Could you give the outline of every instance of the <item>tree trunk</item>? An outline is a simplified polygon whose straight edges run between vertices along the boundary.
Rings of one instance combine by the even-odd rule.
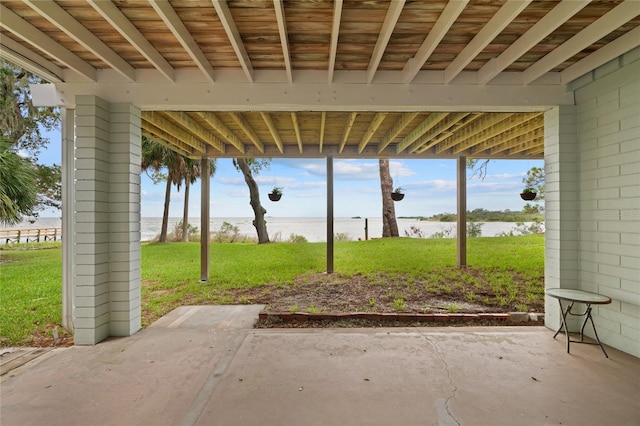
[[[382,216],[383,228],[382,237],[398,237],[399,233],[397,223],[395,212],[394,202],[391,197],[391,194],[393,190],[393,183],[389,169],[389,159],[379,159],[379,169],[381,186],[382,200]]]
[[[189,232],[188,213],[189,207],[188,209],[189,199],[189,193],[190,185],[188,177],[185,181],[185,196],[183,213],[182,230],[182,242],[189,242]]]
[[[163,218],[161,232],[159,239],[159,242],[163,243],[167,242],[168,217],[169,213],[169,206],[171,190],[171,179],[167,176],[167,184],[166,188],[164,205]]]
[[[256,229],[258,237],[258,244],[269,243],[270,242],[264,217],[267,211],[262,207],[259,196],[259,188],[252,175],[250,167],[246,159],[238,158],[237,163],[244,176],[245,182],[247,183],[250,193],[250,203],[253,209],[255,217],[253,224]]]

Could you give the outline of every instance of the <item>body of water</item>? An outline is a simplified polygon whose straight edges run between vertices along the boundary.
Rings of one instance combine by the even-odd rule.
[[[271,240],[278,241],[286,241],[291,234],[302,235],[310,242],[326,242],[326,218],[282,218],[266,217],[267,229]],[[456,236],[456,224],[448,222],[432,222],[399,218],[397,221],[400,235],[426,238],[439,233],[452,238]],[[334,234],[346,234],[350,240],[365,239],[365,218],[334,218]],[[243,218],[231,217],[229,218],[212,218],[210,222],[210,228],[212,232],[219,230],[222,224],[226,222],[238,227],[240,234],[255,237],[256,231],[252,224],[253,218]],[[478,222],[481,227],[481,236],[496,236],[516,230],[516,223],[510,222]],[[163,218],[141,218],[141,241],[150,241],[157,237],[160,233]],[[49,227],[61,227],[61,218],[39,218],[33,223],[26,222],[15,226],[24,228]],[[368,239],[380,238],[382,234],[382,218],[368,218]],[[181,218],[169,218],[169,232],[171,232],[181,220]],[[190,225],[200,228],[200,218],[189,218]]]

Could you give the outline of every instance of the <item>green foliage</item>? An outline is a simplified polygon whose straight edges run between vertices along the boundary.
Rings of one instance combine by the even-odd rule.
[[[340,232],[334,234],[334,241],[337,242],[342,242],[351,241],[352,239],[349,233],[344,233]]]
[[[172,241],[182,241],[183,226],[183,222],[181,219],[175,226],[171,236]],[[192,224],[188,223],[187,226],[189,238],[190,237],[198,235],[199,230],[198,227],[192,225]]]
[[[271,191],[271,194],[276,195],[281,195],[284,193],[282,192],[283,188],[282,187],[274,186]]]
[[[21,158],[17,153],[11,150],[8,143],[4,140],[0,140],[0,222],[10,224],[19,223],[23,215],[30,215],[37,204],[36,173],[34,166],[29,160]]]
[[[472,222],[467,222],[466,230],[467,236],[467,237],[471,238],[480,237],[482,233],[481,229],[482,227],[482,223]]]
[[[226,242],[227,243],[232,243],[238,240],[240,235],[238,226],[232,225],[231,223],[224,221],[221,225],[218,231],[213,232],[213,241],[220,243]]]
[[[306,243],[309,241],[303,235],[299,235],[297,234],[291,233],[287,241],[290,243]]]
[[[529,171],[528,169],[526,176],[521,180],[525,185],[524,193],[528,191],[537,193],[535,200],[538,201],[544,200],[545,186],[545,172],[544,168],[532,167]]]
[[[541,209],[536,206],[530,206],[529,208],[525,207],[522,212],[509,210],[499,211],[491,211],[480,208],[469,211],[467,211],[467,222],[528,222],[536,220],[543,220],[543,216],[541,214]],[[457,215],[452,213],[440,213],[425,219],[430,221],[453,222],[457,221]]]

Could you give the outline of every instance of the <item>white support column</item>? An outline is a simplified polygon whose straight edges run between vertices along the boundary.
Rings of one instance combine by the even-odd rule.
[[[579,213],[578,155],[577,148],[578,144],[576,120],[577,120],[576,106],[558,106],[546,112],[544,117],[545,149],[545,288],[578,288],[578,233]],[[560,325],[560,314],[557,299],[545,297],[545,325],[553,329]]]
[[[75,257],[74,296],[74,342],[79,345],[94,344],[111,335],[130,335],[141,328],[140,297],[140,157],[141,142],[139,109],[126,104],[110,104],[95,96],[78,96],[76,100],[76,172],[74,209],[75,231],[73,238],[73,248]]]
[[[62,120],[61,143],[62,151],[61,155],[62,173],[62,241],[63,263],[62,304],[62,326],[72,333],[74,329],[73,317],[74,303],[74,256],[73,252],[74,220],[74,195],[75,167],[74,163],[75,151],[75,110],[64,109],[62,113]]]
[[[129,104],[110,104],[110,138],[109,151],[110,155],[109,182],[109,235],[110,247],[109,251],[110,321],[110,336],[128,336],[141,329],[140,276],[141,251],[140,238],[140,176],[141,154],[141,125],[140,110]]]

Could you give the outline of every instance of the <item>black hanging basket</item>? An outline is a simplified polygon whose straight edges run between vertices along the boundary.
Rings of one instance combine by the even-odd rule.
[[[395,201],[399,201],[403,200],[403,199],[405,195],[404,193],[392,192],[391,195],[392,200]]]
[[[520,194],[520,195],[523,200],[528,201],[534,200],[536,198],[537,194],[536,192],[524,192]]]
[[[280,200],[282,196],[282,194],[270,193],[268,193],[268,196],[270,200],[276,202]]]

